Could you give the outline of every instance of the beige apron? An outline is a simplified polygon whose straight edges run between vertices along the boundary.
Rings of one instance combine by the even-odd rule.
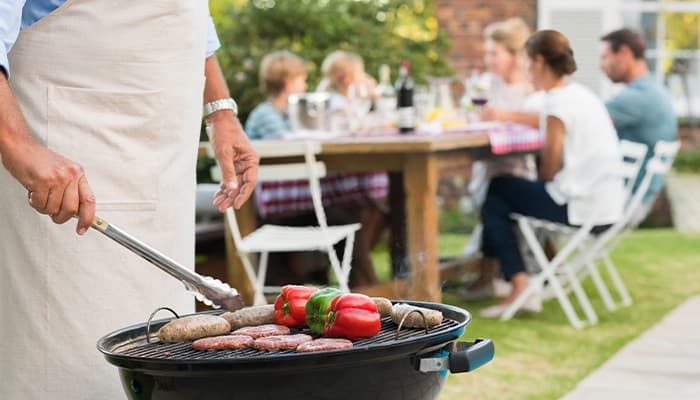
[[[19,39],[10,53],[11,83],[31,130],[40,142],[83,165],[98,202],[97,213],[185,265],[194,265],[194,219],[195,161],[203,95],[207,2],[202,0],[69,0],[56,11],[20,33]],[[4,171],[0,172],[0,398],[10,400],[54,399],[89,400],[125,398],[116,368],[106,362],[95,346],[98,339],[112,330],[144,321],[157,306],[170,306],[182,313],[193,312],[193,300],[180,283],[97,232],[89,231],[83,238],[75,235],[75,221],[59,226],[27,206],[27,191]]]

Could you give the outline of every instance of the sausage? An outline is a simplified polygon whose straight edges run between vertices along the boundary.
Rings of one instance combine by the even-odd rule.
[[[256,326],[266,324],[270,324],[274,322],[274,305],[267,305],[248,307],[232,312],[226,312],[220,315],[221,317],[227,320],[231,326],[232,329],[236,329],[249,326]]]
[[[232,334],[241,335],[246,335],[256,339],[269,336],[280,335],[289,335],[291,330],[287,327],[282,325],[268,324],[263,325],[250,327],[245,327],[235,330]]]
[[[161,341],[167,343],[173,343],[198,339],[204,337],[221,335],[230,332],[231,328],[229,323],[224,319],[218,316],[210,315],[193,315],[191,316],[183,317],[169,322],[159,329],[158,336]]]
[[[352,348],[353,344],[350,340],[346,339],[338,338],[334,339],[328,338],[320,338],[312,341],[305,342],[299,345],[296,349],[297,352],[315,352],[335,350],[346,349]]]
[[[263,337],[255,340],[253,345],[257,350],[274,351],[288,349],[294,349],[303,343],[312,341],[313,340],[311,336],[304,334],[297,334],[293,335],[280,335]]]
[[[424,328],[426,322],[429,329],[430,328],[438,325],[443,321],[443,316],[440,311],[426,308],[413,306],[407,304],[401,303],[393,306],[391,316],[394,323],[398,325],[405,316],[409,314],[404,321],[402,326],[412,328]],[[411,312],[414,310],[418,310],[422,312],[425,317],[425,322],[419,313]]]
[[[231,349],[238,349],[247,347],[253,345],[254,339],[246,335],[225,335],[223,336],[207,337],[196,340],[192,343],[192,347],[194,350],[205,351],[209,351]]]
[[[372,297],[371,299],[373,300],[381,317],[385,317],[391,315],[392,309],[392,305],[391,301],[385,298],[381,297]]]

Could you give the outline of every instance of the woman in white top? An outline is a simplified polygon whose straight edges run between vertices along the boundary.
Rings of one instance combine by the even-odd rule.
[[[530,77],[535,87],[546,91],[545,110],[543,115],[546,119],[546,136],[539,173],[539,181],[534,182],[522,178],[509,176],[497,177],[492,180],[482,212],[484,231],[482,250],[485,257],[497,258],[505,278],[512,282],[512,292],[500,304],[481,310],[482,317],[499,317],[510,303],[528,287],[528,280],[512,227],[511,212],[571,225],[581,225],[590,218],[595,218],[593,222],[599,230],[615,222],[621,216],[623,204],[622,180],[608,175],[612,167],[622,160],[615,131],[604,105],[591,91],[576,83],[568,83],[564,78],[576,71],[576,65],[568,39],[558,31],[544,30],[532,35],[525,44]],[[595,201],[587,194],[599,194],[606,197],[599,209],[594,210]],[[524,309],[537,312],[542,306],[536,301],[528,301]]]
[[[522,112],[539,112],[540,108],[533,107],[531,99],[534,90],[532,85],[528,80],[522,57],[524,45],[531,32],[526,23],[519,16],[488,25],[484,31],[485,41],[484,63],[488,71],[487,75],[489,83],[488,96],[489,107],[485,109],[485,113],[492,109]],[[506,175],[518,176],[534,181],[537,177],[534,154],[511,154],[488,160],[474,162],[469,187],[470,194],[476,208],[480,209],[484,203],[490,180],[495,176]],[[495,289],[504,285],[496,285],[497,264],[486,259],[480,266],[480,277],[467,287],[460,288],[457,296],[468,301],[492,297],[504,292]],[[477,252],[481,246],[483,225],[478,224],[472,232],[469,243],[463,247],[463,253],[467,256]]]

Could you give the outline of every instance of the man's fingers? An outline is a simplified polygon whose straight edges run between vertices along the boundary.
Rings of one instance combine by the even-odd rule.
[[[52,217],[60,212],[64,194],[67,186],[63,186],[59,187],[54,187],[48,192],[48,196],[44,212]]]
[[[83,175],[78,182],[79,208],[78,212],[79,218],[76,231],[80,235],[84,234],[94,221],[95,215],[95,197],[86,179]]]
[[[238,194],[235,198],[233,204],[236,209],[240,209],[240,208],[250,196],[255,186],[247,182],[242,185]]]
[[[69,220],[72,216],[77,214],[79,207],[79,199],[78,186],[77,182],[73,181],[65,188],[61,205],[59,211],[56,213],[52,214],[52,219],[54,223],[61,224]]]
[[[49,191],[47,190],[39,190],[37,191],[31,191],[29,197],[29,202],[31,206],[41,213],[46,214],[45,210],[47,202]]]
[[[223,152],[220,156],[222,158],[218,161],[221,167],[222,177],[222,190],[228,194],[232,191],[237,190],[238,186],[237,176],[234,165],[233,154],[227,152]]]

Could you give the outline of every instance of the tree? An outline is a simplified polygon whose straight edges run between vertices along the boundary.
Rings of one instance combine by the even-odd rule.
[[[385,63],[391,65],[395,76],[400,60],[406,59],[411,62],[412,74],[420,81],[425,75],[448,76],[451,72],[443,57],[449,46],[447,35],[439,28],[435,14],[434,2],[430,0],[246,0],[211,0],[210,7],[223,46],[217,53],[232,93],[239,103],[240,113],[243,120],[253,107],[264,99],[258,81],[258,65],[264,55],[275,50],[286,49],[293,51],[308,61],[309,71],[309,87],[314,88],[320,80],[320,66],[323,59],[331,51],[339,49],[356,52],[364,58],[367,72],[376,76],[379,66]]]

